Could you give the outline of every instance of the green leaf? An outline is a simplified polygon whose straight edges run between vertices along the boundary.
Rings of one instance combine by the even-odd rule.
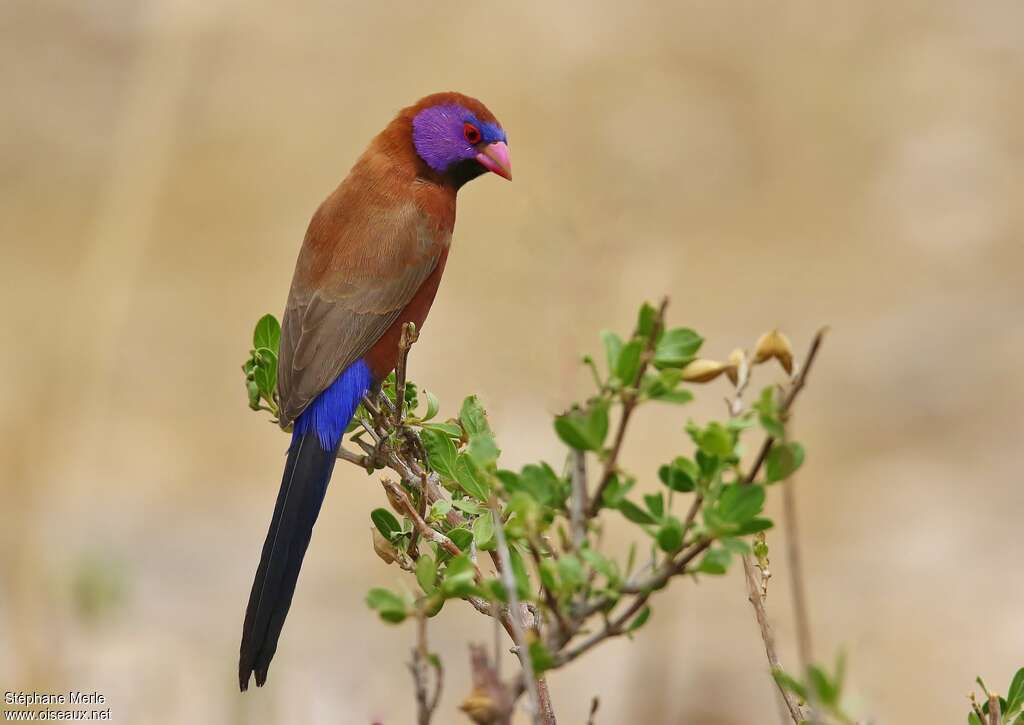
[[[463,490],[471,496],[481,501],[487,501],[490,494],[490,486],[484,472],[479,469],[472,459],[466,453],[458,454],[455,465],[455,479]]]
[[[556,577],[557,571],[556,565],[552,559],[542,559],[538,567],[538,571],[541,582],[543,586],[552,592],[557,592],[559,587]]]
[[[743,522],[734,533],[737,536],[743,536],[767,530],[773,527],[773,521],[766,518],[758,518],[756,517]]]
[[[367,606],[377,611],[383,621],[396,624],[402,622],[408,615],[406,603],[403,598],[387,589],[375,588],[369,591],[366,598]]]
[[[258,384],[253,380],[247,380],[246,384],[249,407],[254,410],[259,410],[261,392]]]
[[[466,528],[459,527],[451,530],[447,534],[448,538],[462,551],[467,551],[469,548],[473,540],[473,534]]]
[[[372,521],[378,530],[386,539],[390,541],[395,533],[401,533],[401,525],[395,516],[388,510],[381,508],[375,508],[370,515]]]
[[[436,588],[437,566],[433,559],[427,555],[421,555],[416,563],[415,574],[418,583],[426,594],[431,594]]]
[[[637,328],[637,334],[648,338],[653,334],[657,317],[657,309],[645,301],[641,306],[638,313]]]
[[[776,442],[769,452],[765,464],[766,478],[768,483],[772,483],[786,479],[799,469],[804,460],[804,451],[803,446],[795,442],[780,443]]]
[[[596,571],[607,579],[610,585],[616,583],[619,579],[618,569],[614,562],[608,559],[598,552],[589,548],[582,548],[579,555]]]
[[[450,560],[446,566],[441,587],[447,597],[463,597],[474,593],[476,589],[474,582],[475,568],[467,555],[463,554]],[[460,530],[470,534],[464,528]]]
[[[266,400],[273,400],[273,395],[277,382],[277,370],[278,364],[276,354],[266,349],[259,350],[260,356],[260,361],[253,370],[253,376],[260,392]]]
[[[643,342],[640,340],[632,340],[621,349],[615,371],[615,375],[626,385],[633,385],[640,367],[640,360],[643,348]]]
[[[627,626],[625,630],[626,633],[631,633],[637,630],[645,624],[650,619],[651,610],[649,606],[645,606]]]
[[[634,523],[645,525],[652,525],[658,522],[646,511],[627,499],[623,499],[619,504],[618,509],[626,518]]]
[[[457,440],[461,438],[462,434],[462,430],[459,425],[452,423],[425,423],[421,425],[423,430],[428,430],[436,432]]]
[[[671,464],[660,466],[658,474],[660,479],[668,488],[680,492],[688,492],[693,491],[700,476],[700,471],[696,463],[684,457],[677,457]]]
[[[694,359],[703,342],[703,338],[691,329],[685,328],[676,328],[665,332],[658,341],[656,348],[653,362],[657,368],[670,367],[682,367]]]
[[[529,464],[523,467],[518,478],[520,489],[525,491],[539,503],[544,506],[560,505],[564,500],[566,487],[564,483],[547,463]]]
[[[751,519],[761,512],[765,501],[765,491],[763,487],[755,485],[729,484],[723,488],[716,505],[717,512],[727,521],[741,524]]]
[[[488,512],[485,513],[476,518],[473,524],[473,537],[478,548],[485,551],[494,548],[494,538],[495,530],[493,516]]]
[[[971,711],[968,716],[968,725],[985,725],[975,712]]]
[[[648,509],[654,518],[659,520],[663,517],[665,509],[664,495],[660,492],[656,494],[648,494],[643,496]]]
[[[477,396],[473,395],[466,397],[461,408],[459,419],[467,434],[471,437],[475,435],[485,434],[493,437],[493,433],[488,422],[486,412],[480,403]]]
[[[456,449],[454,443],[447,435],[432,428],[424,427],[420,434],[420,439],[426,452],[428,462],[431,468],[444,478],[450,480],[456,480]]]
[[[732,455],[734,448],[734,435],[726,428],[717,422],[712,422],[700,432],[697,443],[701,450],[710,455],[724,459]]]
[[[1008,707],[1010,712],[1016,712],[1016,710],[1024,706],[1024,666],[1016,672],[1008,689],[1007,696]]]
[[[838,700],[839,690],[835,683],[831,682],[824,670],[818,666],[813,664],[808,666],[807,671],[809,683],[815,692],[817,701],[824,705],[832,707],[838,705]]]
[[[645,374],[642,387],[643,394],[653,400],[677,404],[684,404],[689,402],[693,399],[693,395],[685,389],[675,389],[681,381],[681,370],[674,368],[667,368],[656,373],[649,371]]]
[[[561,440],[572,448],[582,450],[601,451],[608,429],[608,404],[606,400],[598,399],[592,401],[586,410],[575,409],[555,418],[555,429]]]
[[[757,412],[760,424],[769,435],[776,438],[783,438],[785,433],[784,428],[778,416],[778,410],[774,387],[768,386],[762,390],[758,400],[751,406]]]
[[[516,583],[517,592],[520,599],[528,599],[532,597],[532,589],[529,574],[524,560],[519,550],[514,547],[510,547],[509,554],[512,570]]]
[[[554,657],[540,639],[535,639],[528,645],[529,654],[534,674],[538,675],[554,667],[557,663]]]
[[[617,474],[612,474],[607,486],[602,495],[602,501],[603,505],[609,508],[617,509],[626,495],[633,486],[635,482],[629,478],[625,482],[621,482]]]
[[[731,552],[727,549],[723,548],[713,548],[708,550],[702,559],[696,571],[711,575],[722,575],[726,573],[731,562],[732,556]]]
[[[560,577],[563,583],[572,590],[579,588],[584,582],[584,573],[582,564],[576,556],[572,554],[566,554],[557,560],[557,569]]]
[[[427,517],[429,521],[439,522],[445,520],[452,507],[452,503],[448,500],[443,498],[437,500],[432,504]]]
[[[277,354],[279,350],[279,345],[281,332],[281,328],[277,319],[272,314],[266,314],[257,321],[253,335],[253,348],[266,348]]]
[[[670,517],[659,529],[656,536],[657,543],[662,550],[668,553],[672,553],[679,550],[682,546],[684,534],[683,526],[681,521],[674,517]]]
[[[619,357],[623,347],[623,342],[617,334],[608,330],[601,330],[600,336],[605,349],[609,373],[610,375],[614,375],[618,367]]]
[[[480,433],[472,435],[466,452],[481,469],[485,469],[495,464],[500,453],[500,450],[497,445],[493,436],[488,433]]]
[[[470,499],[455,499],[452,503],[453,507],[469,515],[478,515],[483,510],[477,502]]]
[[[772,670],[772,676],[780,686],[786,690],[795,694],[804,701],[808,700],[808,692],[806,687],[780,668],[776,668]]]
[[[429,391],[424,389],[423,392],[427,400],[427,409],[422,419],[425,421],[430,420],[436,416],[440,409],[440,404],[438,399],[434,394]]]

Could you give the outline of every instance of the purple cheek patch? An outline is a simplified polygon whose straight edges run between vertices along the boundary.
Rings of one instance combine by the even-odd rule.
[[[466,115],[466,110],[456,105],[440,105],[423,110],[413,120],[413,141],[418,154],[434,171],[443,172],[452,164],[472,157],[476,154],[473,149],[465,140],[463,133],[463,119]]]

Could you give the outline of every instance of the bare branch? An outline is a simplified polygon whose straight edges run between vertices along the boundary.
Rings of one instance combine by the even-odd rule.
[[[804,672],[813,660],[811,633],[803,574],[803,569],[796,509],[796,498],[794,488],[794,482],[791,478],[783,483],[783,526],[785,533],[787,560],[790,572],[790,586],[796,624],[797,645],[801,668]]]
[[[742,558],[748,593],[748,598],[755,611],[755,616],[760,629],[770,667],[773,672],[781,668],[775,647],[774,639],[763,604],[761,593],[761,586],[756,578],[754,566],[748,554],[744,554]],[[788,690],[776,681],[776,684],[794,723],[799,723],[805,719],[799,704]]]
[[[759,582],[749,553],[742,556],[749,602],[753,606],[770,666],[773,671],[781,668],[773,637],[764,606],[764,599],[766,588],[766,579],[762,578]],[[803,366],[794,376],[779,408],[779,416],[784,423],[787,419],[792,406],[798,394],[802,390],[827,330],[823,328],[815,335]],[[775,442],[775,437],[767,436],[751,469],[742,482],[746,485],[752,484]],[[776,685],[795,724],[804,719],[804,714],[792,694],[776,680]],[[736,416],[742,412],[742,405],[738,393],[730,407],[731,415]],[[801,647],[801,657],[805,668],[809,657],[807,650]],[[809,648],[809,633],[803,643]],[[803,612],[803,622],[806,627],[806,612]],[[801,618],[799,610],[797,616]]]
[[[511,557],[497,503],[492,496],[491,511],[494,522],[498,556],[502,565],[501,577],[509,601],[511,632],[516,648],[516,653],[522,666],[529,703],[529,710],[535,725],[542,725],[540,701],[536,679],[521,617],[521,611],[514,574],[512,568]]]
[[[427,646],[426,633],[426,616],[422,609],[417,612],[417,645],[412,652],[412,660],[408,666],[413,677],[417,708],[417,725],[429,725],[438,705],[443,687],[443,668],[438,660],[430,658]],[[433,692],[428,691],[429,666],[433,666],[435,676]]]
[[[995,693],[989,695],[989,702],[988,725],[1000,725],[1002,720],[1001,715],[1001,708],[999,698]]]
[[[371,460],[369,456],[362,454],[358,454],[347,450],[339,445],[337,454],[337,458],[354,464],[362,468],[369,468],[371,465]]]
[[[395,407],[393,419],[393,424],[396,429],[400,429],[403,423],[403,413],[406,389],[406,376],[408,357],[411,348],[418,338],[416,327],[412,322],[407,322],[402,325],[398,349],[398,357],[395,372]]]

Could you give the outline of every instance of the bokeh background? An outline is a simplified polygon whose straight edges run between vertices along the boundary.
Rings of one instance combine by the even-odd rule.
[[[0,289],[5,347],[0,388],[0,685],[6,690],[100,690],[118,723],[410,723],[413,704],[405,668],[413,628],[385,628],[362,603],[366,589],[402,580],[371,553],[367,511],[384,500],[373,478],[338,465],[267,688],[240,697],[234,680],[241,618],[277,488],[287,439],[246,407],[240,369],[257,316],[281,310],[308,216],[397,109],[436,89],[458,89],[484,99],[510,132],[516,181],[485,177],[464,189],[447,276],[412,362],[414,377],[437,392],[449,415],[470,391],[487,402],[509,465],[562,458],[549,419],[587,387],[578,355],[598,352],[599,328],[629,329],[639,300],[670,294],[672,321],[702,330],[718,357],[779,325],[802,351],[818,325],[833,327],[795,423],[810,456],[796,483],[817,658],[847,650],[854,710],[878,723],[961,722],[976,673],[1001,688],[1024,659],[1024,565],[1021,558],[1024,313],[1024,5],[1018,2],[384,2],[192,0],[5,0],[0,11]],[[777,705],[739,570],[725,577],[674,586],[634,642],[615,642],[551,678],[561,722],[583,723],[591,695],[601,696],[599,723],[747,723],[773,721]],[[625,461],[652,483],[656,466],[682,444],[685,418],[720,414],[725,387],[717,382],[690,409],[650,408],[638,418]],[[488,623],[451,605],[430,630],[449,671],[440,722],[462,721],[454,708],[467,690],[466,641],[490,637]],[[767,601],[786,664],[796,663],[781,531],[773,532],[776,571]]]

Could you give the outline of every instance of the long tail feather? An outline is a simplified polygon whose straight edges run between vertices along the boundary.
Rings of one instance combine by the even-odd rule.
[[[324,449],[315,431],[311,430],[295,438],[289,451],[281,486],[247,606],[240,649],[239,682],[241,691],[247,690],[250,676],[255,673],[257,687],[264,684],[292,598],[301,566],[336,460],[337,444],[330,450]]]

